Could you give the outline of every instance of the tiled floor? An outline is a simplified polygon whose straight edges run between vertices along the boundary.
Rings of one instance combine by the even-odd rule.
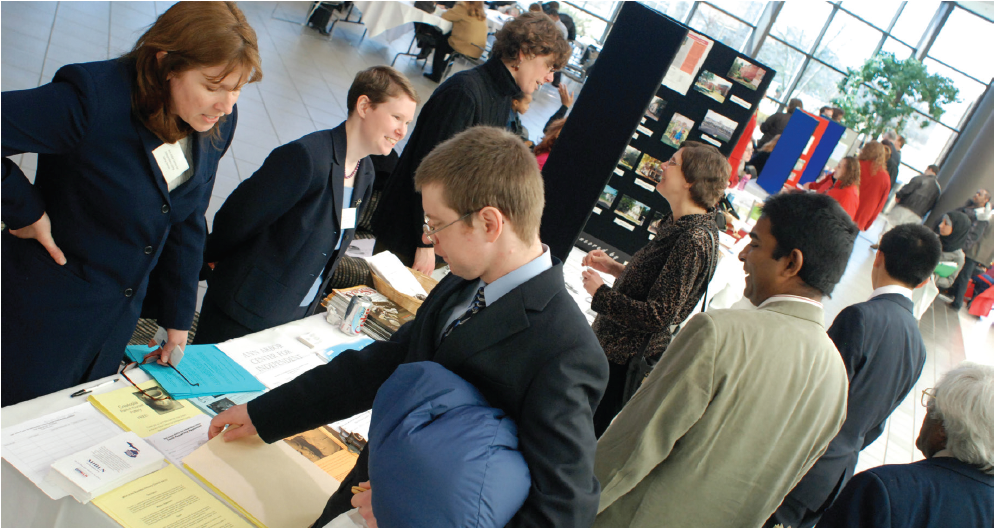
[[[245,87],[239,101],[239,126],[231,149],[222,160],[207,217],[208,223],[229,193],[260,166],[271,149],[316,130],[334,127],[345,119],[345,95],[355,73],[370,66],[388,63],[410,43],[410,33],[389,44],[378,38],[360,40],[362,29],[355,25],[339,24],[330,40],[302,26],[272,16],[303,20],[310,2],[244,2],[239,4],[257,33],[264,72],[263,82]],[[114,58],[127,51],[146,27],[173,2],[25,2],[3,1],[0,7],[0,90],[32,88],[50,81],[57,69],[65,64]],[[965,358],[989,364],[995,363],[995,347],[991,321],[980,321],[964,311],[957,314],[938,301],[923,317],[920,326],[930,355],[917,387],[890,419],[885,434],[861,455],[860,469],[880,464],[909,462],[920,457],[913,444],[923,417],[918,391],[933,385],[941,374]],[[868,248],[871,236],[859,239],[843,281],[825,307],[832,316],[847,305],[865,300],[871,291],[869,273],[873,254]],[[557,92],[547,85],[536,97],[523,122],[536,139],[547,118],[560,106]],[[408,57],[401,57],[395,66],[410,77],[425,102],[436,85],[421,77],[422,69]],[[36,156],[28,154],[15,159],[31,177],[37,164]]]

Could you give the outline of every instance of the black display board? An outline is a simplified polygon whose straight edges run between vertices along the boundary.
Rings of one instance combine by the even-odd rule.
[[[543,169],[547,195],[540,236],[557,258],[565,259],[573,245],[589,250],[600,247],[624,262],[651,238],[655,219],[670,214],[669,203],[654,190],[661,163],[669,159],[685,139],[713,143],[728,157],[776,72],[705,35],[691,34],[686,26],[639,3],[625,2],[600,55]],[[663,84],[672,63],[677,67],[692,64],[704,41],[712,42],[697,71],[685,72],[686,94]]]

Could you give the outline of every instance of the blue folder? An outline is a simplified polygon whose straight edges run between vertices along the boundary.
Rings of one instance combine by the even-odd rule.
[[[266,387],[246,370],[213,345],[189,345],[184,348],[184,356],[178,367],[183,376],[169,366],[162,366],[155,362],[141,365],[142,369],[152,377],[175,399],[183,399],[211,395],[258,391],[263,391]],[[139,345],[127,346],[126,354],[131,360],[140,362],[144,356],[157,349]]]

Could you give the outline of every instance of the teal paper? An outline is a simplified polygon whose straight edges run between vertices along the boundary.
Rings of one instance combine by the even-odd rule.
[[[192,383],[199,383],[199,387],[192,385],[185,380],[171,367],[151,362],[140,367],[151,376],[175,399],[184,399],[204,396],[244,392],[263,391],[266,387],[247,371],[228,357],[214,345],[187,345],[184,350],[184,356],[177,369]],[[157,349],[139,345],[127,346],[126,355],[134,361],[141,361],[144,356]]]
[[[326,360],[330,361],[342,352],[346,350],[360,350],[366,346],[374,342],[374,340],[369,338],[364,337],[353,341],[335,345],[328,348],[321,352],[321,354]]]

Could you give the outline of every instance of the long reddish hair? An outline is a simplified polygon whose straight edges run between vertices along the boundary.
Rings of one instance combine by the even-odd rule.
[[[535,147],[534,152],[535,156],[550,152],[558,137],[559,136],[566,121],[566,117],[553,122],[546,130],[542,141]]]
[[[238,87],[249,82],[256,82],[262,79],[261,65],[255,32],[249,25],[242,11],[232,2],[177,2],[160,16],[152,26],[140,37],[131,51],[122,58],[134,60],[137,73],[136,84],[132,91],[132,108],[147,127],[164,142],[174,143],[193,131],[187,123],[172,113],[171,96],[168,77],[196,68],[226,66],[220,76],[208,80],[219,82],[234,71],[241,71]],[[156,57],[161,50],[168,53],[160,60]],[[216,125],[212,132],[217,133]]]

